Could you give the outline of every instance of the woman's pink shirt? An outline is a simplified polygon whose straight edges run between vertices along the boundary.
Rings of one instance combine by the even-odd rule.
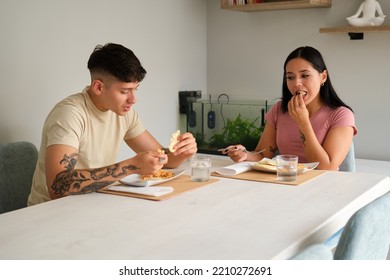
[[[299,130],[297,125],[289,115],[287,111],[285,114],[282,110],[281,101],[280,101],[272,107],[265,117],[268,126],[269,124],[276,129],[276,143],[280,154],[294,154],[299,156],[299,162],[308,162],[304,152]],[[353,112],[349,109],[345,107],[340,107],[333,109],[324,105],[316,114],[310,117],[311,124],[319,142],[322,145],[329,130],[338,127],[353,127],[355,136],[357,133],[357,129],[355,125],[355,120]]]

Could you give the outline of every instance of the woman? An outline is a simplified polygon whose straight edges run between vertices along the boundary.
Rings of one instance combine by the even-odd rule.
[[[319,51],[311,47],[300,47],[293,51],[287,58],[284,65],[283,91],[282,100],[273,106],[266,116],[266,125],[255,151],[265,150],[261,154],[248,153],[243,145],[229,146],[225,152],[234,162],[251,161],[258,161],[265,157],[272,158],[276,152],[283,154],[294,154],[299,156],[299,162],[319,162],[317,169],[332,170],[338,170],[340,165],[346,156],[352,143],[352,138],[357,132],[355,125],[353,110],[343,102],[337,95],[332,85],[326,65]]]

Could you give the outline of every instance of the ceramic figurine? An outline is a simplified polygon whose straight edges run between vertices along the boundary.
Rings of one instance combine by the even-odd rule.
[[[358,10],[353,16],[347,17],[347,20],[350,25],[359,27],[362,26],[378,26],[382,24],[384,22],[385,16],[378,1],[374,0],[365,0],[360,6]],[[363,13],[362,17],[358,18],[361,13]],[[378,16],[375,16],[377,12]]]

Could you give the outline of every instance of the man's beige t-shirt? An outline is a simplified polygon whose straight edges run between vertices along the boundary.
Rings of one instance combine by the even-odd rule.
[[[111,111],[102,112],[95,107],[87,92],[88,88],[87,86],[82,93],[72,95],[57,104],[49,114],[46,120],[43,128],[41,144],[38,161],[32,183],[32,189],[28,199],[28,205],[32,205],[44,202],[50,200],[46,182],[45,167],[45,159],[47,147],[56,144],[62,144],[72,146],[78,150],[78,160],[75,169],[104,167],[115,163],[121,142],[124,140],[133,138],[141,134],[145,129],[133,108],[124,116],[120,116]]]

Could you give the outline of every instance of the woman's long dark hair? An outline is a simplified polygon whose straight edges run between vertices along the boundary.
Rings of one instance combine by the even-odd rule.
[[[282,108],[283,112],[288,112],[288,103],[292,97],[292,95],[287,86],[286,73],[286,66],[289,61],[296,58],[302,58],[308,62],[320,73],[327,69],[326,65],[320,52],[314,48],[307,46],[303,46],[305,47],[300,47],[293,51],[287,58],[284,64],[283,86],[282,93]],[[320,87],[320,97],[323,102],[328,106],[332,108],[337,108],[341,106],[347,107],[353,112],[352,108],[345,104],[338,96],[332,85],[329,73],[327,70],[327,78],[323,86]]]

